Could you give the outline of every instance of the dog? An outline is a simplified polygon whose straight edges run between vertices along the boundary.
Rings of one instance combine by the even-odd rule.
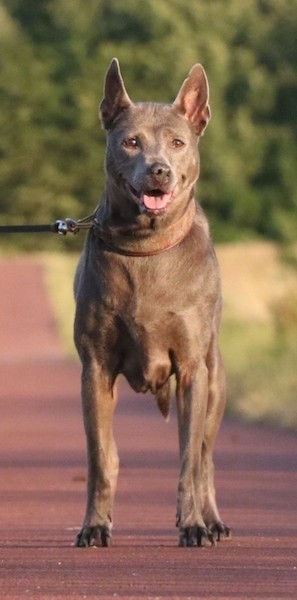
[[[212,451],[225,407],[225,377],[218,341],[222,305],[219,268],[210,237],[207,220],[194,195],[200,168],[198,141],[203,134],[210,118],[208,80],[201,64],[194,64],[172,105],[147,102],[133,103],[126,90],[117,59],[113,59],[106,73],[103,99],[100,106],[101,121],[107,133],[107,142],[105,163],[106,187],[101,201],[94,214],[94,223],[88,235],[75,277],[76,314],[74,339],[82,365],[82,400],[88,459],[87,509],[82,527],[75,544],[80,547],[111,545],[112,515],[119,463],[112,427],[112,419],[117,400],[116,383],[118,375],[123,374],[135,392],[151,391],[162,413],[166,418],[169,414],[171,379],[175,377],[180,456],[180,472],[177,495],[178,546],[202,546],[230,536],[230,528],[221,520],[216,503]]]

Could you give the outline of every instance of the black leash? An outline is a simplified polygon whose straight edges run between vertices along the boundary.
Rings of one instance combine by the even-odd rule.
[[[66,220],[58,220],[53,223],[49,224],[23,225],[8,225],[0,226],[0,234],[29,233],[40,233],[47,232],[59,234],[64,236],[68,233],[76,234],[83,229],[89,229],[93,227],[95,216],[91,215],[85,218],[76,220],[69,218],[64,219]]]

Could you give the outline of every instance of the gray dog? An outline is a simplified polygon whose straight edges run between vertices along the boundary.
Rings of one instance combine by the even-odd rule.
[[[173,104],[133,103],[126,92],[117,59],[113,59],[106,75],[104,95],[100,108],[102,122],[107,132],[106,171],[106,189],[95,216],[76,274],[75,291],[77,305],[75,325],[75,341],[82,364],[82,398],[88,453],[88,496],[85,520],[76,542],[76,546],[111,545],[112,512],[118,471],[118,456],[112,428],[112,420],[116,402],[116,378],[122,373],[136,392],[152,391],[163,415],[168,417],[170,398],[170,378],[175,375],[181,465],[177,501],[177,522],[180,546],[200,546],[229,535],[229,529],[220,518],[215,498],[212,450],[225,407],[225,377],[218,344],[218,333],[221,311],[220,275],[205,216],[193,197],[199,174],[198,140],[203,134],[210,117],[208,83],[204,69],[198,63],[192,68]]]

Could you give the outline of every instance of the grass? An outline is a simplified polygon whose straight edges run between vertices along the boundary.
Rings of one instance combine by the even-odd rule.
[[[296,336],[291,335],[281,336],[271,326],[240,324],[226,321],[223,325],[222,330],[221,345],[226,367],[228,384],[228,399],[227,410],[232,414],[238,415],[245,420],[276,424],[297,430],[297,409],[296,405],[297,377],[296,369],[297,359]]]
[[[297,277],[297,251],[291,249],[285,253],[278,246],[268,243],[251,242],[229,244],[218,246],[217,251],[222,273],[224,304],[223,323],[221,333],[221,345],[227,372],[228,390],[228,411],[250,421],[275,423],[287,427],[297,429],[297,410],[296,406],[297,382]],[[43,254],[42,258],[46,272],[46,281],[65,351],[70,356],[76,356],[72,336],[74,310],[73,287],[73,278],[78,256],[63,254]]]
[[[217,249],[222,273],[225,308],[221,336],[221,345],[226,367],[228,383],[228,410],[250,421],[267,422],[297,429],[297,409],[296,405],[297,379],[296,365],[297,361],[297,299],[296,262],[292,259],[293,249],[290,250],[290,261],[283,259],[283,250],[275,245],[262,243],[247,243],[221,246]]]
[[[78,260],[78,255],[57,253],[46,253],[41,255],[45,270],[45,282],[54,312],[61,341],[67,356],[72,357],[76,356],[76,353],[73,340],[73,325],[75,309],[75,305],[73,291],[73,280],[76,267]]]

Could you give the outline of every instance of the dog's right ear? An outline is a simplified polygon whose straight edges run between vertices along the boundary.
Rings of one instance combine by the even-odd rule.
[[[183,84],[175,100],[174,105],[186,118],[190,122],[198,136],[202,136],[203,135],[211,115],[209,104],[209,88],[206,74],[201,64],[197,64],[193,66]]]
[[[114,57],[106,73],[104,91],[104,97],[100,105],[99,110],[100,117],[103,125],[106,130],[110,128],[115,118],[123,111],[133,104],[126,91],[120,69],[118,60]]]

